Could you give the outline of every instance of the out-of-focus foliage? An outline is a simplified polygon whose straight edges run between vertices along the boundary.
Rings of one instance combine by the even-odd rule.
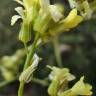
[[[93,96],[95,96],[96,90],[96,51],[96,15],[93,16],[95,17],[87,21],[85,21],[77,27],[69,32],[70,33],[65,33],[60,36],[60,47],[62,54],[62,58],[63,66],[68,68],[72,71],[70,72],[73,73],[76,75],[77,79],[83,75],[88,79],[86,81],[93,85]],[[0,57],[3,58],[5,58],[1,56],[8,55],[13,55],[17,49],[21,48],[22,46],[18,41],[18,23],[15,28],[10,27],[10,23],[11,17],[14,12],[13,7],[14,9],[17,5],[11,0],[1,0],[0,7]],[[49,71],[46,67],[45,69],[46,64],[53,65],[57,64],[56,61],[54,54],[53,44],[50,42],[51,43],[42,46],[42,48],[38,49],[38,53],[45,59],[41,62],[41,64],[35,75],[36,77],[43,78],[49,73]],[[12,94],[17,94],[16,93],[18,88],[18,82],[14,82],[14,84],[11,84],[7,86],[9,87],[4,87],[1,89],[0,87],[0,95],[5,94],[5,96],[11,96],[10,93],[13,96],[16,96]],[[43,87],[39,87],[35,84],[31,84],[34,86],[32,87],[26,87],[29,89],[26,92],[25,96],[28,94],[32,94],[33,95],[36,96],[42,96],[43,93],[45,96],[46,92],[45,91],[46,87],[42,88]],[[66,9],[68,6],[67,0],[65,2]],[[73,85],[73,82],[69,85],[69,86]],[[32,92],[32,93],[31,92],[31,89],[35,89]],[[0,66],[2,66],[2,63],[0,63]],[[61,0],[59,1],[63,2],[63,0]],[[41,90],[37,92],[36,92],[37,90]],[[57,3],[59,0],[56,0]],[[2,76],[1,81],[2,79],[4,80]],[[12,90],[12,92],[9,91]],[[15,65],[14,67],[16,68]],[[21,68],[22,70],[22,65]],[[13,70],[12,72],[14,72]],[[1,75],[1,71],[0,73]],[[14,87],[15,85],[15,89]]]
[[[7,54],[13,54],[14,51],[18,49],[17,48],[20,46],[17,46],[21,44],[16,42],[18,42],[17,33],[18,35],[18,27],[17,26],[12,28],[10,25],[10,23],[11,17],[14,12],[13,8],[16,6],[18,6],[13,2],[12,1],[14,0],[9,0],[5,1],[1,0],[0,7],[0,46],[3,46],[1,47],[0,48],[0,57],[6,53]]]

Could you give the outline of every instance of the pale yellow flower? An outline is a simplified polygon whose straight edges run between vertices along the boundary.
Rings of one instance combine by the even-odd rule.
[[[79,81],[73,86],[71,90],[74,94],[79,95],[88,95],[88,96],[92,95],[92,90],[91,92],[92,86],[89,84],[84,83],[84,77],[81,77]]]

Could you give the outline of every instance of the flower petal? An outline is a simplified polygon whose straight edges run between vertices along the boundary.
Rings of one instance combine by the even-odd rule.
[[[22,5],[24,5],[24,3],[20,0],[13,0]]]
[[[56,22],[57,22],[64,16],[60,13],[62,12],[59,12],[59,11],[55,5],[50,5],[49,8],[49,10],[53,20]]]
[[[77,9],[75,8],[76,9],[72,9],[72,10],[69,14],[62,22],[64,22],[68,23],[74,20],[74,19],[77,15]]]
[[[24,18],[24,11],[22,7],[18,7],[14,9],[16,10],[15,11],[23,18]]]
[[[71,91],[77,95],[88,95],[88,96],[92,95],[91,88],[92,90],[92,86],[88,84],[84,83],[84,76],[82,77],[81,78],[72,88]]]
[[[68,29],[76,27],[83,19],[83,17],[82,17],[78,15],[77,14],[76,18],[73,19],[73,20],[69,22],[65,22],[64,24],[64,28]]]
[[[77,8],[78,7],[78,3],[74,0],[68,0],[71,8]]]
[[[41,8],[44,12],[48,12],[49,6],[50,5],[50,1],[48,0],[40,0],[40,4]]]
[[[11,20],[11,26],[13,26],[18,20],[19,19],[22,17],[18,15],[14,15]]]

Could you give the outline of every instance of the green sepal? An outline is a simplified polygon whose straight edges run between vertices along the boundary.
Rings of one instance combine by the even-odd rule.
[[[53,79],[51,84],[50,85],[48,89],[48,94],[51,96],[56,96],[59,89],[60,81],[57,79]]]
[[[27,12],[27,18],[33,27],[33,24],[38,14],[39,8],[38,7],[34,5],[34,6],[31,7]]]
[[[36,19],[33,27],[33,29],[36,31],[42,33],[46,32],[48,28],[48,25],[51,19],[50,15],[48,13],[44,13],[42,11]]]
[[[30,41],[31,39],[31,31],[30,24],[27,23],[29,22],[23,22],[21,26],[21,29],[19,35],[19,40],[23,42],[24,43],[26,43]]]

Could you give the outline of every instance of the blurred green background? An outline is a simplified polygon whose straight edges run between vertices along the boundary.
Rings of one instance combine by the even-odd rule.
[[[77,76],[76,82],[83,74],[86,78],[86,81],[91,84],[93,85],[93,89],[94,93],[93,96],[96,96],[96,19],[92,19],[87,21],[82,22],[79,26],[69,32],[62,34],[59,39],[60,43],[60,48],[62,52],[62,58],[63,66],[69,68],[73,74]],[[19,42],[18,37],[19,27],[19,22],[13,27],[10,26],[10,20],[14,13],[15,15],[14,8],[18,5],[12,0],[0,0],[1,4],[0,2],[0,56],[2,59],[2,56],[7,55],[11,55],[15,53],[15,51],[21,48],[23,48],[23,46],[21,42]],[[41,79],[48,75],[48,73],[49,71],[45,68],[46,64],[52,65],[56,65],[56,60],[54,54],[54,48],[52,42],[48,42],[50,43],[43,45],[39,50],[38,48],[38,52],[42,58],[44,58],[40,65],[41,65],[39,69],[36,73],[35,75]],[[47,90],[46,92],[47,87],[42,86],[33,82],[27,85],[26,85],[25,89],[26,91],[24,96],[47,96]],[[13,82],[4,87],[0,88],[0,96],[17,96],[17,92],[19,83],[17,80]],[[65,1],[65,5],[67,9],[67,4]],[[0,80],[2,80],[2,77],[0,77]],[[54,0],[57,1],[61,1],[59,0]],[[61,0],[62,3],[63,0]],[[1,63],[0,66],[2,66]],[[41,69],[43,70],[40,70]]]

